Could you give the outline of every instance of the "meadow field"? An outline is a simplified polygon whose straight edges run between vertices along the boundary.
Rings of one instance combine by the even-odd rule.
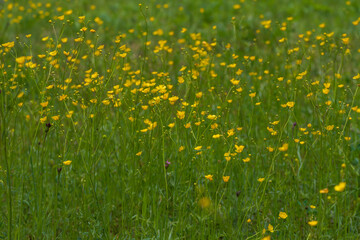
[[[39,0],[24,1],[0,0],[0,239],[242,239],[360,239],[360,1],[306,0],[298,1],[276,0],[185,0],[173,1],[155,0],[133,1],[67,0],[61,1]]]

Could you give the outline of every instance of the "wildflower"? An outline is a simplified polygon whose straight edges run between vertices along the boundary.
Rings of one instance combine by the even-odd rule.
[[[60,115],[58,115],[50,117],[55,121],[59,120],[60,119]]]
[[[285,219],[289,216],[284,212],[280,212],[279,215],[280,218]]]
[[[216,120],[217,118],[217,116],[215,115],[209,115],[206,117],[210,120]]]
[[[234,85],[238,85],[240,82],[240,80],[231,79],[230,82]]]
[[[59,97],[59,101],[62,101],[66,99],[67,97],[67,95],[63,94],[60,96]]]
[[[341,38],[341,39],[344,45],[345,43],[345,45],[349,44],[349,38],[348,37],[346,38]]]
[[[185,111],[177,111],[177,116],[179,119],[183,119],[185,116]]]
[[[322,90],[323,94],[327,95],[330,91],[328,88],[325,88]]]
[[[295,103],[296,102],[287,102],[286,105],[290,108],[294,107]]]
[[[40,105],[44,108],[48,106],[48,101],[40,103]]]
[[[47,119],[47,116],[46,116],[42,118],[40,118],[40,122],[43,123],[45,123]]]
[[[201,92],[199,92],[195,94],[196,98],[201,98],[203,95],[203,93]]]
[[[281,151],[284,152],[288,150],[288,145],[289,144],[285,143],[282,145],[283,146],[278,148],[280,152]]]
[[[268,225],[268,229],[270,232],[274,232],[274,229],[272,225],[270,224]]]
[[[22,56],[23,57],[16,58],[16,63],[20,64],[24,64],[26,59],[26,57]]]
[[[165,169],[166,169],[170,166],[171,162],[167,160],[165,163]]]
[[[266,147],[269,152],[273,152],[274,150],[274,148],[273,148],[269,146],[270,147]]]
[[[257,181],[261,183],[262,182],[266,179],[264,178],[258,178]]]
[[[209,180],[209,181],[213,181],[213,175],[205,175],[205,178]]]
[[[240,153],[243,151],[244,147],[243,145],[237,146],[239,145],[235,145],[235,149],[236,147],[235,152]]]
[[[308,224],[313,227],[317,225],[318,223],[318,221],[314,220],[310,221],[309,220]]]
[[[106,99],[101,102],[105,105],[109,105],[110,103],[110,101]]]
[[[360,73],[357,74],[357,75],[352,78],[355,80],[360,79]]]
[[[63,164],[65,165],[69,165],[73,162],[70,160],[66,160],[68,161],[64,161]]]
[[[46,123],[46,125],[47,129],[44,131],[48,132],[52,125],[50,124],[52,123]]]
[[[235,134],[234,129],[231,129],[227,131],[228,137],[229,137]]]
[[[171,97],[168,99],[171,105],[172,105],[180,98],[176,96],[172,96],[174,97]]]
[[[51,52],[48,54],[51,56],[56,56],[58,52],[59,51],[55,50]]]
[[[224,156],[226,160],[226,161],[230,161],[231,159],[230,153],[228,152],[227,151],[224,155]]]
[[[226,184],[229,180],[230,176],[223,176],[223,180]]]
[[[329,131],[333,130],[334,126],[335,125],[329,125],[324,128],[328,131]]]
[[[346,186],[346,182],[340,182],[339,184],[334,187],[334,190],[338,192],[343,192],[344,191]]]

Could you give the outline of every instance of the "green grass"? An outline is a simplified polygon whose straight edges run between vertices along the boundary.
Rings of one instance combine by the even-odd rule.
[[[128,1],[78,1],[0,1],[0,83],[1,89],[0,156],[0,239],[271,239],[358,239],[360,232],[360,103],[358,63],[360,59],[360,5],[355,1],[250,1]],[[280,218],[280,212],[285,212],[288,217]]]

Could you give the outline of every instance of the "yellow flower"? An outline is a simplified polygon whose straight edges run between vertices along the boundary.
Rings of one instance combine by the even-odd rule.
[[[183,119],[185,116],[185,111],[177,111],[177,116],[179,119]]]
[[[252,93],[251,93],[248,95],[252,98],[256,96],[256,92]]]
[[[216,134],[212,136],[215,140],[216,139],[221,137],[221,134]]]
[[[344,191],[346,186],[346,182],[340,182],[339,184],[334,187],[334,190],[338,192],[343,192]]]
[[[240,153],[243,151],[244,147],[243,145],[237,146],[239,145],[235,145],[235,149],[236,147],[235,152]]]
[[[290,108],[294,107],[295,103],[296,102],[287,102],[286,105]]]
[[[48,101],[40,103],[40,105],[44,108],[48,106]]]
[[[233,4],[233,9],[237,10],[241,8],[241,5],[239,4],[235,4],[234,6]]]
[[[14,47],[14,42],[8,42],[0,45],[7,48],[10,48]]]
[[[193,149],[198,151],[199,150],[201,150],[202,146],[198,146]]]
[[[46,116],[42,118],[40,118],[40,122],[43,123],[45,123],[47,119],[47,116]]]
[[[51,56],[56,56],[58,52],[56,51],[58,50],[55,50],[51,52],[48,54]]]
[[[279,215],[280,218],[285,219],[289,216],[284,212],[280,212]]]
[[[20,92],[17,96],[17,98],[20,98],[24,96],[24,92]]]
[[[110,101],[106,99],[101,102],[105,105],[109,105],[110,103]]]
[[[229,137],[235,134],[234,129],[231,129],[227,131],[228,137]]]
[[[285,143],[281,146],[283,147],[279,147],[279,151],[280,151],[284,152],[288,150],[288,145],[289,144]]]
[[[205,175],[205,178],[209,180],[209,181],[213,181],[213,175]]]
[[[168,99],[171,105],[172,105],[180,98],[176,96],[172,96],[174,97],[171,97]]]
[[[244,161],[242,162],[246,163],[250,161],[250,158],[248,157],[242,160]]]
[[[24,64],[24,63],[26,59],[26,57],[22,56],[23,57],[16,58],[16,62],[19,64]]]
[[[274,229],[272,225],[270,224],[268,225],[268,229],[270,232],[274,232]]]
[[[360,79],[360,73],[357,74],[357,75],[352,78],[355,80]]]
[[[215,115],[209,115],[206,117],[210,120],[216,120],[217,118],[217,116]]]
[[[327,131],[329,131],[333,130],[334,126],[335,125],[329,125],[325,127]]]
[[[345,43],[345,45],[349,44],[349,38],[341,38],[341,39],[344,45]]]
[[[274,148],[273,148],[269,146],[270,147],[266,147],[269,152],[273,152],[274,150]]]
[[[309,221],[308,224],[313,227],[317,225],[318,223],[318,221],[312,220],[313,221]]]
[[[201,92],[199,92],[195,94],[196,98],[201,98],[203,95],[203,93]]]
[[[229,81],[234,85],[238,85],[240,82],[240,80],[235,80],[234,78]]]
[[[266,179],[264,178],[258,178],[257,181],[261,183],[262,182]]]
[[[60,116],[58,115],[50,117],[55,121],[59,120],[60,118]]]
[[[230,176],[223,176],[223,180],[226,184],[229,180]]]
[[[66,99],[67,97],[67,95],[63,94],[60,96],[59,97],[59,101],[62,101]]]
[[[73,162],[70,160],[66,160],[68,161],[64,161],[63,164],[65,165],[69,165]]]

